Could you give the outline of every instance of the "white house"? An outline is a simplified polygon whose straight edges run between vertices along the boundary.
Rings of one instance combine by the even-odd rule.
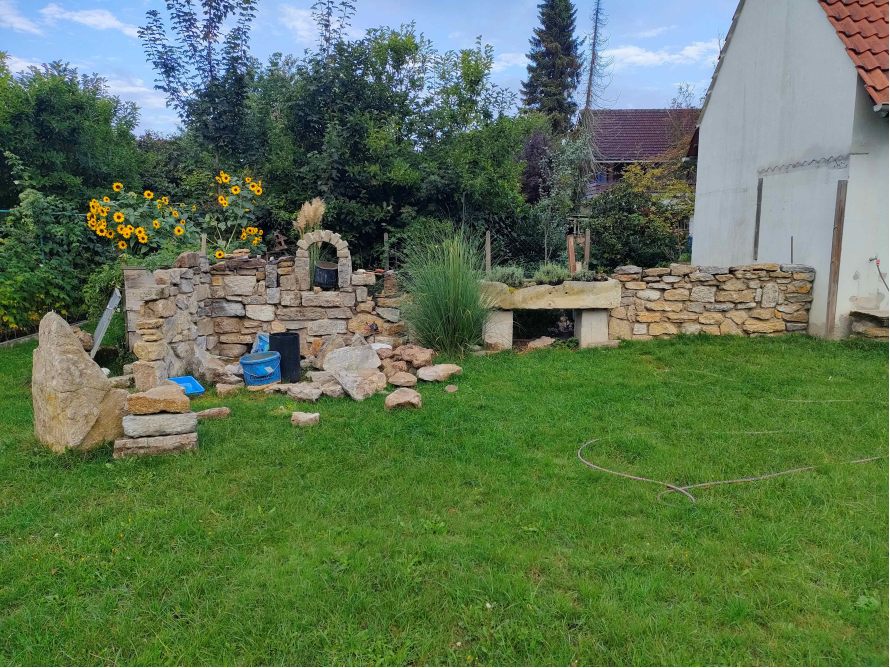
[[[890,265],[888,238],[888,0],[740,0],[702,109],[698,130],[698,174],[695,213],[691,231],[693,264],[726,265],[772,262],[807,264],[817,269],[808,333],[837,339],[850,333],[850,310],[887,310],[889,293],[872,258],[878,256],[885,279]]]

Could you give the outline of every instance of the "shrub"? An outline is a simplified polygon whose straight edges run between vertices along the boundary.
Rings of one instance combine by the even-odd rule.
[[[479,245],[462,231],[449,236],[437,243],[421,243],[409,251],[402,271],[404,287],[412,299],[402,307],[404,318],[418,343],[442,353],[460,354],[481,341],[483,329],[491,305],[481,292],[479,282],[483,275],[482,267],[483,263]]]
[[[587,282],[605,281],[609,278],[603,273],[591,270],[579,270],[572,276],[571,280]]]
[[[521,286],[522,282],[525,278],[525,273],[522,267],[516,265],[494,266],[488,273],[487,280],[506,284],[510,287],[517,288]]]
[[[570,280],[570,275],[567,268],[557,264],[550,263],[546,263],[541,265],[535,273],[533,279],[540,284],[544,284],[557,285],[567,280]]]
[[[117,259],[99,267],[91,274],[83,288],[83,297],[87,312],[87,317],[91,320],[97,320],[101,318],[115,287],[119,288],[123,293],[123,273],[121,260]]]

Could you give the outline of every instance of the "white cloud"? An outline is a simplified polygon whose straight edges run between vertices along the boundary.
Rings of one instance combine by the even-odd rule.
[[[526,66],[528,63],[527,56],[522,53],[503,53],[496,56],[492,68],[492,72],[496,73],[512,67]]]
[[[635,34],[636,37],[644,38],[648,38],[655,37],[669,31],[676,29],[677,27],[675,24],[670,26],[662,26],[652,29],[640,32]]]
[[[138,37],[137,26],[124,23],[117,19],[110,11],[102,9],[90,10],[67,11],[61,6],[52,2],[40,11],[47,23],[52,23],[58,20],[64,20],[76,22],[98,30],[117,30],[130,37]]]
[[[703,42],[695,42],[677,51],[672,52],[666,49],[654,51],[633,45],[621,46],[614,49],[607,50],[606,55],[613,57],[616,69],[631,67],[646,67],[666,65],[691,64],[709,65],[719,54],[719,45],[716,39]]]
[[[146,87],[143,80],[139,78],[125,75],[121,75],[107,78],[107,82],[109,91],[125,100],[136,102],[140,109],[161,109],[166,108],[166,97],[162,92]]]
[[[7,27],[19,32],[26,32],[34,34],[43,34],[38,25],[21,14],[18,9],[14,0],[0,0],[0,27]]]
[[[317,30],[310,10],[304,9],[298,9],[289,5],[279,4],[279,21],[294,34],[298,41],[305,43],[314,41],[317,35]]]
[[[15,74],[27,69],[31,66],[41,67],[41,62],[20,58],[10,55],[8,55],[6,59],[6,65],[11,73]]]

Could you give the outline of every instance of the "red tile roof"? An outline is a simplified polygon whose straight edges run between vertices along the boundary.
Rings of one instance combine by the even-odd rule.
[[[888,0],[818,0],[844,45],[875,104],[887,104],[890,91],[888,81],[888,33],[890,29],[888,22]]]
[[[595,111],[594,139],[597,159],[602,162],[629,162],[650,160],[663,153],[694,130],[698,117],[699,109],[672,110],[668,109],[613,109]]]

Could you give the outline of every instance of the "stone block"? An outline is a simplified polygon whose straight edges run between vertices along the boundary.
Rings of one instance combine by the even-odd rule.
[[[363,286],[374,285],[376,281],[376,277],[374,273],[368,272],[359,273],[354,271],[351,277],[351,285],[356,286]]]
[[[483,332],[483,342],[486,349],[498,351],[512,348],[513,340],[513,314],[512,310],[492,310],[489,314]]]
[[[637,335],[644,334],[648,334],[648,325],[649,324],[645,323],[638,322],[633,324],[633,334]]]
[[[181,386],[172,384],[163,384],[143,392],[132,394],[127,397],[126,408],[130,414],[141,415],[160,413],[185,413],[190,411],[190,402]]]
[[[247,305],[245,308],[246,316],[251,319],[263,322],[270,322],[275,319],[276,313],[276,309],[274,305],[270,305]]]
[[[678,312],[682,310],[683,306],[680,302],[667,302],[659,300],[657,301],[647,302],[643,301],[637,309],[638,311],[642,310],[641,307],[647,310],[658,311]]]
[[[661,313],[655,312],[637,312],[635,316],[635,321],[638,322],[649,323],[661,321],[662,317]]]
[[[378,315],[384,319],[390,322],[399,322],[400,318],[400,309],[380,307],[376,309]]]
[[[670,264],[670,273],[675,276],[685,276],[694,272],[698,270],[698,267],[696,266],[681,264]]]
[[[703,314],[698,318],[699,322],[703,324],[714,325],[719,325],[725,320],[725,316],[719,313],[713,313],[709,313]]]
[[[320,413],[309,413],[297,411],[292,413],[291,418],[291,423],[296,426],[304,427],[309,426],[314,426],[319,424],[320,417]]]
[[[244,317],[246,312],[245,307],[240,301],[236,302],[232,301],[214,301],[211,305],[211,315],[213,318],[226,317]]]
[[[670,268],[652,268],[646,269],[642,273],[646,276],[664,276],[670,274],[671,272]]]
[[[647,289],[645,290],[641,290],[636,293],[636,298],[641,299],[647,301],[653,302],[661,299],[662,293],[658,291],[654,290]]]
[[[304,321],[325,319],[327,315],[326,311],[322,308],[298,307],[285,307],[281,306],[277,309],[278,315],[278,319],[284,321]]]
[[[192,412],[184,413],[164,413],[149,415],[128,415],[123,418],[123,424],[124,434],[132,438],[139,438],[151,436],[159,436],[189,433],[195,431],[197,426],[197,414]]]
[[[629,321],[616,319],[609,319],[609,339],[614,340],[629,340],[633,338],[632,325]]]
[[[301,301],[303,306],[312,307],[338,307],[343,306],[343,301],[340,292],[317,292],[301,292]]]
[[[278,304],[280,301],[280,288],[267,288],[265,299],[266,303],[271,304]]]
[[[677,325],[667,322],[659,322],[649,325],[649,333],[651,336],[666,335],[673,335],[678,333]]]
[[[331,318],[344,319],[348,319],[353,317],[353,312],[348,308],[343,307],[339,308],[329,308],[324,310],[324,317]],[[317,309],[310,309],[313,310],[319,310]]]
[[[254,290],[256,285],[256,280],[255,275],[243,276],[225,276],[223,282],[227,295],[238,296],[248,296],[254,294]]]
[[[307,331],[310,336],[325,336],[335,334],[344,334],[347,330],[346,321],[342,320],[329,319],[312,321],[308,325]]]
[[[117,459],[134,456],[152,456],[174,454],[191,450],[197,449],[198,445],[197,433],[188,433],[175,435],[124,439],[114,441],[113,457]]]
[[[684,289],[673,289],[665,291],[663,297],[667,301],[684,301],[690,299],[690,292],[688,289]],[[702,300],[697,299],[698,302]]]
[[[640,267],[633,265],[624,265],[614,268],[613,274],[628,275],[635,274],[639,274],[644,270]]]
[[[609,340],[608,317],[608,310],[604,309],[578,309],[574,311],[575,327],[574,335],[579,340],[579,348],[586,348],[595,346],[598,343]]]
[[[134,386],[137,392],[143,392],[159,386],[168,379],[167,366],[164,361],[138,361],[133,363]]]
[[[146,361],[154,361],[164,359],[168,352],[168,346],[166,342],[162,341],[151,342],[143,341],[139,341],[134,345],[133,350],[134,354],[141,360]]]
[[[247,353],[248,349],[246,345],[221,343],[216,346],[216,350],[219,356],[229,358],[239,358]]]
[[[721,289],[716,292],[715,298],[717,302],[749,302],[753,300],[754,296],[754,290],[729,290]]]
[[[698,302],[691,302],[686,305],[687,310],[694,313],[703,313],[705,304]]]
[[[715,301],[716,287],[708,286],[695,286],[690,293],[690,299],[697,302],[708,303],[712,303]]]
[[[764,333],[781,332],[785,331],[785,322],[777,319],[766,321],[754,319],[743,321],[742,328],[745,332],[752,333]]]

